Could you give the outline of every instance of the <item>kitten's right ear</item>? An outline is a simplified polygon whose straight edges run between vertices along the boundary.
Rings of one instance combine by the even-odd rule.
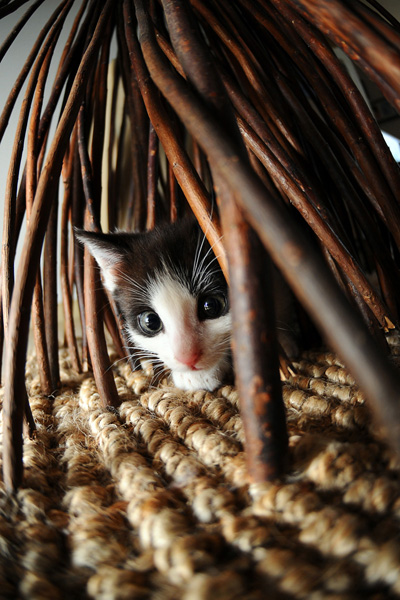
[[[114,243],[107,234],[97,233],[74,228],[75,237],[81,243],[86,246],[100,267],[102,273],[105,286],[111,293],[114,292],[117,286],[118,280],[124,260],[125,252]]]

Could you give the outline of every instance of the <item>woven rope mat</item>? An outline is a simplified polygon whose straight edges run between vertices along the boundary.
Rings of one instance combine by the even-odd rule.
[[[210,599],[381,599],[400,598],[400,494],[399,465],[371,425],[365,401],[339,361],[330,353],[307,353],[297,365],[298,374],[283,386],[290,433],[290,470],[282,483],[247,485],[242,427],[235,388],[224,387],[215,393],[184,393],[167,386],[152,389],[144,373],[131,373],[127,365],[115,365],[117,388],[123,402],[118,412],[102,409],[92,376],[73,373],[65,351],[61,352],[63,390],[53,401],[41,396],[33,359],[28,364],[27,376],[31,404],[38,429],[36,437],[24,444],[24,485],[13,499],[0,491],[0,598],[53,599],[66,598],[187,600]]]

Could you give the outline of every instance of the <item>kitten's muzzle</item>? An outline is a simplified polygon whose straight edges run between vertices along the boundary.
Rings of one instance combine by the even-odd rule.
[[[192,370],[200,370],[196,366],[201,358],[202,354],[200,350],[193,350],[193,351],[180,354],[175,354],[174,357],[179,363],[188,367]]]

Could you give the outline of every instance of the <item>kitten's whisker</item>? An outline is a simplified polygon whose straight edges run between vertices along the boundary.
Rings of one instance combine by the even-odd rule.
[[[123,361],[127,362],[129,358],[130,357],[126,357],[128,356],[117,359],[107,368],[105,372],[107,372],[117,365],[119,363]]]
[[[204,263],[209,255],[213,250],[214,246],[221,240],[223,236],[219,236],[221,237],[213,243],[200,261],[200,255],[206,239],[207,239],[205,233],[204,233],[201,240],[199,239],[196,250],[195,259],[193,266],[192,273],[192,285],[195,289],[199,289],[201,282],[204,270]],[[211,264],[214,259],[209,263]],[[201,234],[199,232],[199,237]]]
[[[207,290],[207,292],[217,291],[220,289],[220,285],[215,283],[212,285],[209,283],[213,281],[213,278],[219,271],[218,267],[212,271],[206,271],[202,274],[202,278],[201,279],[197,284],[197,290],[202,291],[205,287]]]
[[[120,269],[118,269],[118,273],[122,279],[129,283],[134,287],[144,292],[146,292],[146,288],[144,286],[140,284],[134,279],[125,272]]]
[[[201,291],[203,288],[208,286],[210,281],[215,274],[219,272],[219,267],[211,270],[212,264],[219,260],[216,254],[208,263],[206,268],[204,268],[204,264],[207,259],[208,255],[213,251],[211,246],[208,251],[202,260],[199,266],[194,278],[192,278],[192,285],[197,291]]]
[[[158,367],[159,371],[158,372],[155,370],[150,382],[149,389],[156,389],[156,387],[164,377],[168,375],[169,371],[166,367],[162,368],[163,367]]]
[[[124,345],[123,348],[124,350],[129,351],[133,351],[137,350],[136,346],[132,346]]]
[[[131,277],[126,273],[125,274],[120,268],[118,271],[120,278],[124,281],[129,284],[132,295],[134,298],[140,301],[144,300],[145,302],[148,298],[148,290],[146,286],[140,284]]]
[[[193,282],[195,278],[194,276],[197,272],[199,260],[200,259],[201,251],[204,245],[206,239],[206,234],[210,225],[211,224],[207,223],[207,228],[205,232],[199,231],[198,238],[193,266],[192,273],[192,280]]]

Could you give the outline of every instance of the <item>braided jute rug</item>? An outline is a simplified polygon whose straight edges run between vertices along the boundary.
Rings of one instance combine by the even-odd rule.
[[[114,373],[122,403],[118,411],[102,409],[92,374],[77,375],[71,368],[66,350],[61,351],[62,389],[53,400],[41,395],[34,358],[27,365],[27,385],[38,434],[24,445],[24,483],[13,498],[0,489],[0,599],[149,599],[163,600],[252,599],[400,599],[400,464],[383,442],[371,421],[364,399],[338,359],[329,352],[308,352],[295,364],[298,373],[283,385],[290,438],[290,470],[280,483],[247,484],[242,426],[238,411],[238,397],[234,387],[226,386],[214,393],[184,393],[165,384],[154,388],[144,372],[132,373],[127,365],[116,363]],[[395,339],[394,352],[400,347]]]

